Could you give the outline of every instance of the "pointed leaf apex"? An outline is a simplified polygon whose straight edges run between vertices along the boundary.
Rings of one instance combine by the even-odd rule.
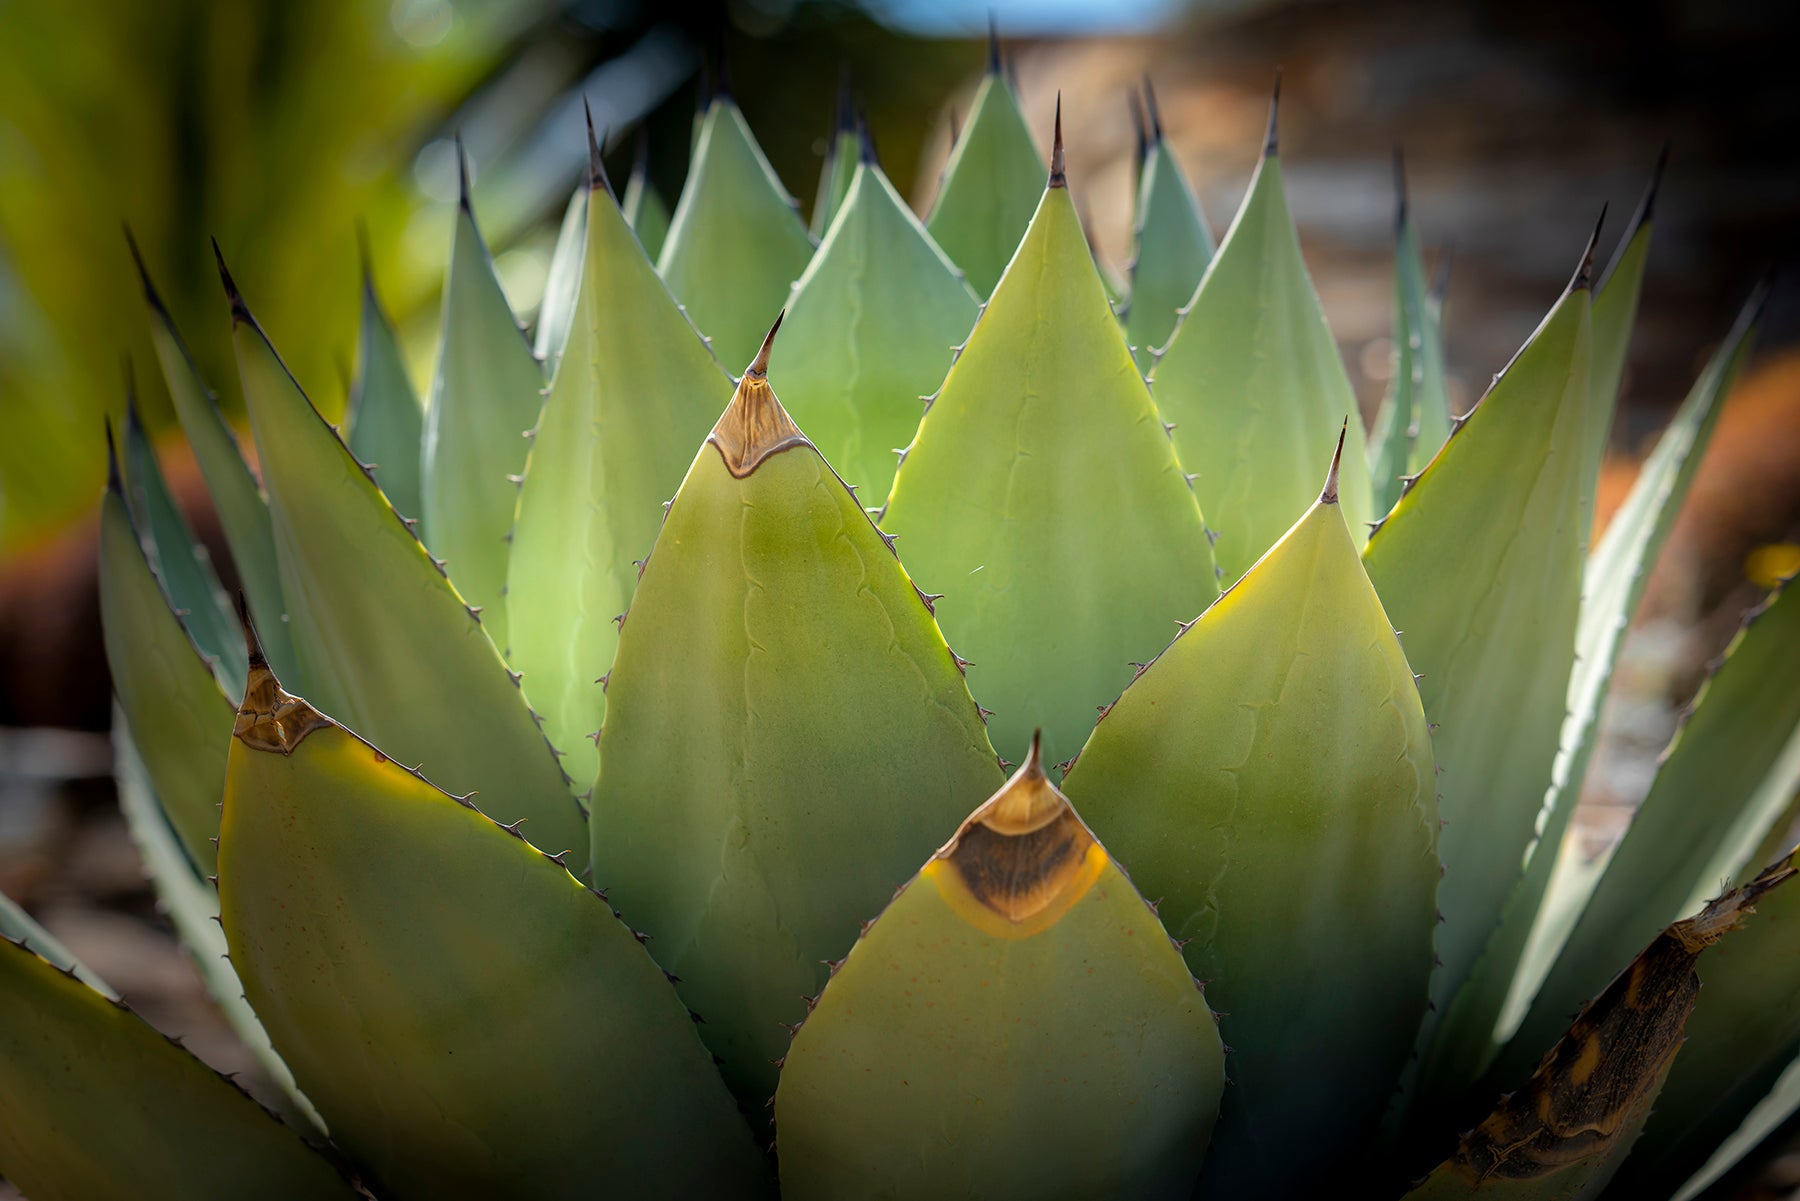
[[[745,374],[766,378],[773,344],[785,317],[785,307],[778,315],[765,337],[757,354],[747,369]]]
[[[1274,157],[1278,155],[1278,127],[1280,96],[1282,80],[1282,68],[1276,67],[1263,153],[1265,157]]]
[[[1600,234],[1604,225],[1608,206],[1603,205],[1596,223],[1574,276],[1571,280],[1568,291],[1589,290],[1593,284],[1594,260]]]
[[[855,127],[859,140],[859,161],[870,166],[879,166],[879,159],[865,109],[859,105],[855,114]]]
[[[1409,213],[1408,197],[1403,152],[1400,146],[1396,145],[1393,152],[1393,169],[1396,204],[1395,229],[1397,236],[1405,227]]]
[[[236,285],[223,257],[216,236],[211,242],[222,285],[227,297],[234,326],[241,323],[255,325],[254,319]]]
[[[471,194],[471,175],[469,158],[459,129],[454,135],[454,146],[458,169],[459,207],[473,217]]]
[[[731,400],[706,440],[718,450],[728,470],[736,478],[746,478],[766,459],[783,450],[810,444],[780,403],[766,377],[773,343],[785,315],[784,309],[768,333],[760,350],[741,378]]]
[[[1338,502],[1338,497],[1341,461],[1348,427],[1348,416],[1344,421],[1324,486],[1319,497],[1319,504],[1334,505]]]
[[[1147,158],[1150,145],[1146,118],[1143,109],[1142,97],[1135,89],[1127,93],[1128,107],[1134,134],[1135,163],[1140,172]]]
[[[107,475],[106,490],[124,499],[124,488],[112,420],[109,416],[104,419],[105,436],[107,451]]]
[[[988,44],[987,73],[991,76],[1000,76],[1003,71],[1001,48],[996,16],[990,11],[988,27]]]
[[[245,638],[248,670],[245,691],[235,719],[233,736],[251,749],[288,755],[313,731],[337,724],[302,699],[286,692],[267,661],[249,613],[246,599],[240,589],[237,600],[238,614]]]
[[[1047,187],[1052,188],[1067,187],[1061,115],[1061,95],[1059,90],[1057,94],[1054,127],[1053,144]]]
[[[1159,108],[1150,75],[1147,71],[1143,76],[1142,83],[1148,133],[1152,145],[1161,143],[1165,138]]]
[[[636,134],[631,178],[638,180],[640,185],[647,184],[649,163],[649,135],[647,125],[639,124]]]
[[[588,175],[587,180],[590,191],[603,189],[611,196],[612,190],[604,165],[600,139],[597,135],[588,101],[584,94],[583,105],[586,124],[588,151]]]
[[[130,226],[125,224],[123,230],[128,249],[139,277],[145,300],[156,312],[167,318],[168,314],[152,281]]]
[[[365,291],[371,294],[374,292],[374,285],[371,244],[366,220],[359,215],[355,222],[359,269]]]

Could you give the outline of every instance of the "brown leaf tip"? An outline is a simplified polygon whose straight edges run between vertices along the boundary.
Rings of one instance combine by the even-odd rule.
[[[761,347],[739,382],[731,401],[706,440],[719,451],[728,470],[737,478],[746,478],[766,459],[783,450],[810,444],[780,403],[767,379],[773,343],[785,316],[784,309],[767,334]]]
[[[1161,144],[1164,140],[1164,131],[1161,119],[1159,106],[1149,72],[1145,72],[1142,79],[1142,85],[1147,131],[1151,144]]]
[[[1061,96],[1059,90],[1057,94],[1054,125],[1053,145],[1047,187],[1052,188],[1067,187],[1064,146],[1061,115]]]
[[[1276,67],[1268,120],[1263,151],[1265,157],[1273,157],[1278,155],[1278,127],[1280,98],[1283,72],[1281,67]]]
[[[606,190],[610,195],[612,191],[603,160],[601,140],[597,135],[590,106],[584,94],[583,105],[586,126],[588,157],[587,184],[590,191]]]
[[[311,732],[336,725],[304,700],[285,692],[265,657],[249,616],[244,596],[241,591],[238,596],[238,609],[246,640],[248,671],[245,695],[236,715],[233,736],[253,750],[289,755]]]
[[[1338,500],[1341,462],[1345,441],[1347,436],[1348,416],[1342,426],[1324,486],[1319,497],[1319,504],[1335,505]]]

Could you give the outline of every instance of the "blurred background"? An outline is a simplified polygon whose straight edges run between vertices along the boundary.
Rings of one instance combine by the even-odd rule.
[[[104,472],[102,414],[118,415],[130,371],[154,430],[171,421],[121,228],[129,224],[171,310],[228,410],[239,413],[226,316],[206,241],[218,237],[242,286],[308,392],[329,416],[341,410],[355,350],[358,227],[367,227],[378,285],[406,340],[421,390],[428,380],[456,186],[451,136],[460,132],[474,162],[474,204],[522,320],[537,308],[558,216],[585,161],[580,98],[611,133],[621,180],[638,126],[648,130],[652,181],[672,206],[685,172],[689,126],[703,74],[721,69],[790,192],[811,201],[841,73],[847,66],[893,181],[923,211],[986,56],[986,25],[994,17],[1043,142],[1061,89],[1071,181],[1103,263],[1127,266],[1134,148],[1127,95],[1149,71],[1170,140],[1221,237],[1257,159],[1274,70],[1283,67],[1282,152],[1300,239],[1368,418],[1388,383],[1394,149],[1404,148],[1412,206],[1434,261],[1453,256],[1446,314],[1453,403],[1470,406],[1563,288],[1601,204],[1611,205],[1603,253],[1623,228],[1665,140],[1672,146],[1644,300],[1605,478],[1600,520],[1623,495],[1642,455],[1762,271],[1793,259],[1800,228],[1800,90],[1791,81],[1800,9],[1787,0],[1650,0],[1628,8],[1547,0],[1306,2],[1299,0],[336,0],[64,0],[55,6],[0,0],[0,888],[32,909],[151,1018],[227,1069],[245,1065],[165,931],[112,806],[107,726],[110,702],[95,605],[93,512]],[[1703,669],[1763,587],[1800,562],[1800,286],[1776,289],[1756,363],[1735,394],[1628,647],[1576,834],[1593,850],[1616,835]],[[201,530],[213,529],[192,460],[165,443],[166,466]]]

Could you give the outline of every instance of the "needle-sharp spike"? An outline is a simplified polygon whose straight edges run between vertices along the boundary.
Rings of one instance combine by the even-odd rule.
[[[1397,144],[1393,151],[1393,173],[1396,202],[1395,219],[1396,237],[1404,229],[1408,218],[1408,198],[1403,150]]]
[[[458,169],[459,191],[459,206],[473,217],[471,197],[471,175],[469,158],[459,129],[454,135],[454,146]]]
[[[1569,292],[1590,289],[1593,284],[1594,257],[1607,212],[1607,206],[1603,205],[1590,238],[1587,243],[1580,262],[1568,288]]]
[[[1002,62],[1001,47],[996,18],[990,11],[988,27],[988,45],[987,74],[994,76],[1002,75]]]
[[[1348,416],[1344,421],[1324,486],[1318,499],[1321,504],[1336,505],[1338,498],[1341,460],[1347,432]]]
[[[104,418],[105,435],[107,451],[107,490],[123,498],[124,492],[122,477],[111,417]]]
[[[216,236],[211,241],[220,278],[227,297],[234,325],[241,323],[255,325],[254,320],[238,289],[224,260]]]
[[[1282,80],[1282,68],[1276,67],[1263,153],[1265,157],[1274,157],[1278,155],[1278,129],[1279,109]]]
[[[1067,187],[1061,115],[1061,97],[1059,89],[1057,94],[1054,127],[1053,144],[1047,187],[1052,188]]]
[[[590,105],[584,94],[583,105],[586,124],[588,151],[588,186],[590,190],[604,190],[611,196],[612,188],[604,165],[600,138],[597,136]]]
[[[1142,84],[1148,135],[1152,145],[1159,144],[1165,139],[1159,108],[1150,75],[1147,71],[1142,77]]]
[[[1140,174],[1149,152],[1149,138],[1146,118],[1144,114],[1141,96],[1134,90],[1127,93],[1129,114],[1134,134],[1134,150],[1137,170]]]
[[[1612,256],[1595,287],[1596,291],[1602,290],[1615,272],[1640,231],[1653,220],[1654,210],[1670,152],[1670,144],[1666,140],[1661,147],[1649,183]]]
[[[876,148],[865,109],[859,105],[855,114],[855,129],[859,139],[859,154],[861,163],[871,166],[879,166],[879,161]]]
[[[785,307],[779,314],[763,340],[761,347],[752,362],[746,370],[746,374],[766,378],[773,344],[785,316]]]

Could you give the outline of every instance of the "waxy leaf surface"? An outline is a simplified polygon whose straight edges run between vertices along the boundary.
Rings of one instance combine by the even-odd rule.
[[[980,84],[967,120],[956,142],[925,224],[933,239],[964,273],[971,288],[982,298],[991,295],[1030,225],[1043,189],[1045,159],[1034,141],[1013,87],[1000,73],[991,71]]]
[[[811,258],[815,247],[795,204],[761,150],[737,105],[728,96],[714,100],[701,125],[690,170],[657,263],[659,272],[723,365],[749,363],[768,327]]]
[[[1169,145],[1159,136],[1149,146],[1139,180],[1129,306],[1124,327],[1140,370],[1148,372],[1155,363],[1155,351],[1166,345],[1177,324],[1179,311],[1193,296],[1213,256],[1215,245],[1211,230]]]
[[[429,784],[294,696],[255,663],[233,741],[221,837],[219,895],[231,957],[273,1041],[345,1150],[383,1198],[741,1197],[760,1194],[762,1162],[676,995],[632,933],[598,897],[529,843]]]
[[[1321,501],[1133,682],[1102,720],[1065,781],[1070,793],[1161,915],[1221,1014],[1230,1075],[1217,1143],[1207,1159],[1203,1194],[1231,1198],[1298,1195],[1325,1185],[1320,1175],[1374,1129],[1406,1061],[1428,996],[1439,872],[1434,770],[1424,713],[1406,661],[1336,504]]]
[[[825,1201],[856,1198],[1109,1199],[1187,1197],[1207,1147],[1224,1082],[1220,1035],[1198,985],[1142,897],[1045,776],[1035,750],[1021,771],[966,821],[851,948],[787,1052],[775,1105],[784,1197]]]
[[[372,273],[365,262],[358,341],[358,365],[346,408],[347,445],[360,461],[371,466],[382,490],[398,513],[417,518],[422,512],[420,475],[424,422],[423,409],[409,377],[403,352],[377,294]]]
[[[879,507],[891,490],[898,453],[912,441],[923,411],[922,398],[941,384],[954,352],[975,322],[979,305],[958,272],[927,235],[877,165],[857,164],[841,213],[796,287],[783,324],[782,394],[790,412],[825,457],[868,507]]]
[[[586,250],[573,323],[564,357],[533,440],[513,534],[506,601],[512,630],[511,665],[523,674],[526,692],[545,715],[545,733],[563,754],[564,768],[585,788],[596,772],[595,736],[605,709],[605,691],[599,680],[611,667],[623,615],[660,526],[664,504],[674,495],[694,451],[717,417],[731,383],[660,280],[604,184],[590,189]]]
[[[575,189],[561,221],[546,275],[544,294],[538,311],[532,350],[541,362],[547,379],[554,380],[569,336],[579,292],[583,262],[586,256],[589,186],[585,179]]]
[[[650,934],[652,955],[676,977],[729,1084],[753,1113],[772,1096],[784,1033],[825,980],[823,961],[843,955],[856,932],[1000,776],[977,710],[925,603],[856,500],[782,412],[765,378],[752,368],[682,484],[639,584],[612,669],[591,820],[595,879],[633,923]]]
[[[1402,493],[1403,477],[1420,473],[1449,437],[1449,414],[1441,323],[1430,301],[1418,233],[1408,211],[1403,211],[1397,230],[1395,263],[1392,379],[1369,438],[1372,510],[1378,517],[1390,512]]]
[[[1065,187],[1050,187],[1020,249],[926,414],[899,470],[883,522],[922,588],[944,595],[936,614],[953,648],[970,661],[969,690],[990,710],[998,746],[1020,746],[1041,726],[1049,761],[1066,760],[1086,741],[1098,708],[1111,702],[1131,677],[1133,661],[1146,662],[1166,644],[1177,623],[1196,616],[1217,594],[1216,576],[1201,513],[1105,295]]]
[[[1164,419],[1174,424],[1174,442],[1203,509],[1218,531],[1215,553],[1226,584],[1238,578],[1290,525],[1318,491],[1319,465],[1329,461],[1346,417],[1350,418],[1339,492],[1345,518],[1360,543],[1371,513],[1366,443],[1356,403],[1336,345],[1307,272],[1281,180],[1281,160],[1271,153],[1261,160],[1242,205],[1153,371],[1153,390]]]

